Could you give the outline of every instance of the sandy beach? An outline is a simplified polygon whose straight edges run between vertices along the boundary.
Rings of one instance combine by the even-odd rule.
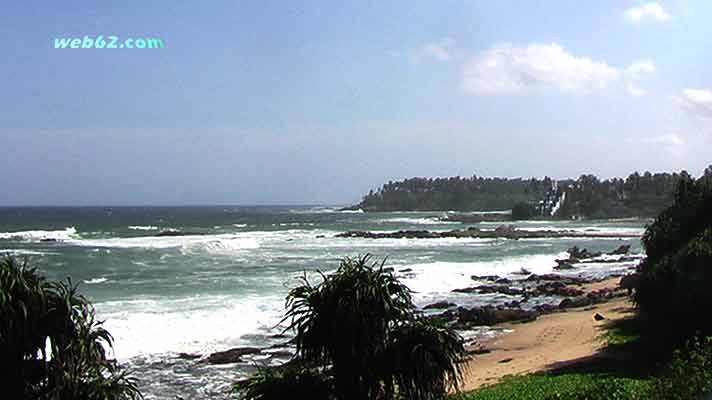
[[[621,297],[605,303],[542,316],[533,322],[517,324],[510,323],[497,325],[514,331],[481,343],[487,349],[492,352],[475,356],[469,361],[464,377],[463,391],[467,391],[494,384],[503,376],[536,372],[561,366],[596,354],[603,344],[600,338],[602,327],[611,321],[625,317],[632,311],[632,305],[628,297]],[[583,290],[590,291],[605,288],[615,288],[621,278],[612,278],[600,282],[584,285]],[[606,318],[598,322],[593,318],[597,312]]]

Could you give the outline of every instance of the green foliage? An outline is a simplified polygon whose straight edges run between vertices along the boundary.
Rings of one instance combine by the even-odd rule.
[[[466,354],[460,337],[454,331],[438,326],[418,316],[409,289],[395,278],[392,272],[383,268],[383,263],[371,262],[368,255],[357,259],[345,258],[335,274],[323,275],[321,284],[313,285],[304,276],[299,286],[291,290],[287,298],[285,321],[289,321],[289,328],[295,332],[296,355],[291,364],[302,371],[309,366],[309,374],[318,371],[334,379],[323,378],[333,390],[332,395],[339,400],[362,399],[400,399],[421,400],[442,399],[449,388],[457,388],[461,375],[461,364]],[[259,394],[290,387],[300,375],[289,375],[276,371],[263,371],[240,388],[248,399],[260,399]]]
[[[567,373],[563,374],[549,373],[541,373],[528,375],[505,378],[498,384],[455,397],[454,400],[498,400],[502,399],[515,400],[637,400],[649,399],[650,382],[642,379],[622,378],[599,373]]]
[[[702,339],[693,339],[682,349],[675,352],[672,361],[663,375],[655,380],[653,392],[656,399],[677,400],[697,400],[703,395],[712,393],[712,338]]]
[[[712,283],[712,186],[685,178],[680,183],[672,206],[662,212],[646,230],[643,239],[647,257],[638,268],[640,276],[634,299],[638,307],[641,319],[647,326],[643,332],[645,337],[653,341],[655,347],[663,353],[670,351],[698,333],[712,336],[712,321],[705,315],[712,305],[712,292],[708,289]]]
[[[0,358],[0,376],[5,380],[3,387],[11,398],[24,399],[37,398],[57,400],[70,399],[106,400],[113,399],[137,399],[142,397],[134,381],[112,361],[106,359],[105,346],[111,346],[112,336],[94,319],[94,310],[88,301],[77,292],[77,287],[68,282],[49,282],[24,260],[20,261],[10,256],[4,256],[0,261]]]
[[[389,182],[375,192],[371,191],[358,206],[367,211],[416,211],[449,210],[472,211],[478,210],[482,211],[503,210],[511,209],[516,203],[537,201],[543,198],[552,189],[554,181],[547,177],[542,180],[528,179],[485,178],[474,176],[470,178],[463,178],[458,176],[449,178],[412,178],[397,182]]]
[[[513,206],[512,211],[512,216],[511,214],[513,220],[526,220],[530,219],[535,215],[536,211],[534,207],[528,203],[520,202]]]
[[[333,400],[333,383],[331,377],[322,371],[292,363],[286,365],[272,368],[262,368],[252,377],[235,385],[232,391],[242,393],[246,399],[261,400],[305,399],[314,400]]]
[[[685,171],[678,173],[633,173],[627,179],[614,178],[602,181],[592,175],[583,175],[575,180],[530,179],[483,178],[475,176],[468,178],[457,177],[432,179],[426,178],[413,178],[385,184],[376,191],[371,191],[357,206],[366,211],[443,211],[448,210],[471,211],[487,211],[511,209],[520,204],[537,204],[543,200],[545,210],[539,210],[533,215],[541,215],[541,211],[550,211],[554,203],[565,194],[565,198],[555,216],[567,219],[573,217],[597,218],[652,217],[672,203],[674,190],[679,180],[689,178]]]

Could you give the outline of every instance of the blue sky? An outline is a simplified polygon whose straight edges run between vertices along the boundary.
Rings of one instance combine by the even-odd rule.
[[[5,55],[0,62],[0,132],[4,183],[0,205],[350,203],[387,180],[415,176],[548,176],[564,178],[591,172],[603,177],[624,176],[634,171],[687,170],[696,175],[712,162],[712,24],[712,2],[675,0],[662,2],[497,1],[291,2],[278,1],[140,2],[6,2],[0,18],[0,36]],[[96,35],[163,38],[165,49],[53,49],[53,38]]]

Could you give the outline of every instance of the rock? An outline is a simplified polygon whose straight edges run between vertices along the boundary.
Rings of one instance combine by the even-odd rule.
[[[445,309],[453,307],[457,306],[455,305],[457,304],[446,301],[440,301],[438,302],[432,303],[427,305],[422,308],[425,309]]]
[[[514,360],[512,359],[514,358],[506,358],[501,360],[500,359],[499,363],[508,363]]]
[[[586,296],[579,296],[572,298],[566,298],[562,300],[559,304],[560,309],[580,307],[586,306],[591,304],[592,302],[590,298]]]
[[[534,239],[539,238],[561,238],[565,237],[588,238],[622,238],[639,237],[639,235],[620,233],[583,232],[567,230],[546,230],[536,231],[520,230],[511,225],[502,225],[493,230],[465,229],[458,229],[441,232],[436,232],[424,230],[403,230],[392,232],[350,231],[337,234],[334,237],[343,238],[394,239],[406,238],[412,239],[455,238],[504,238],[511,239],[530,238]],[[576,248],[576,254],[580,256],[594,257],[596,254],[589,253],[585,250],[582,252]]]
[[[579,289],[569,287],[564,283],[560,281],[556,281],[552,282],[548,282],[537,286],[536,290],[534,295],[548,295],[552,296],[573,297],[582,295],[583,291]]]
[[[514,301],[505,302],[504,305],[505,307],[510,308],[521,308],[521,304],[519,301],[513,300]]]
[[[588,279],[577,277],[569,277],[561,275],[555,274],[546,274],[540,275],[532,274],[524,280],[528,282],[551,281],[558,281],[569,285],[574,284],[579,285],[589,283],[593,281]]]
[[[506,285],[481,285],[473,287],[457,289],[452,290],[452,292],[461,293],[473,293],[475,292],[485,294],[494,293],[498,293],[508,295],[521,295],[525,293],[525,289],[514,287],[510,287]]]
[[[534,307],[533,309],[539,313],[540,314],[550,314],[559,310],[560,309],[556,306],[551,304],[542,304]]]
[[[318,239],[321,238],[325,238],[325,235],[316,235],[315,239],[316,238]]]
[[[253,354],[257,354],[261,352],[261,349],[257,348],[247,347],[241,348],[235,348],[220,352],[212,353],[205,361],[211,364],[221,364],[236,363],[241,361],[241,357],[245,355]]]
[[[201,356],[200,354],[186,353],[179,353],[177,357],[177,358],[187,360],[191,360],[200,358]]]
[[[569,260],[573,260],[588,259],[598,257],[602,254],[600,253],[591,253],[586,249],[580,249],[576,246],[574,246],[566,251],[569,253]]]
[[[510,284],[513,282],[509,279],[505,278],[500,278],[495,281],[496,284]]]
[[[557,264],[554,268],[556,270],[566,270],[573,269],[574,267],[569,260],[554,260],[558,263]]]
[[[632,245],[622,245],[610,253],[612,255],[626,255],[629,253],[631,246]]]
[[[497,275],[484,275],[482,276],[474,275],[470,277],[473,280],[494,281],[495,281],[499,279],[499,276]]]
[[[414,271],[410,268],[406,268],[399,271],[401,273],[407,273],[412,272]]]
[[[495,234],[506,237],[512,236],[516,236],[517,231],[516,227],[512,225],[501,225],[494,229]]]
[[[521,268],[520,270],[513,273],[513,274],[518,275],[531,275],[532,273],[528,270],[524,268]]]
[[[492,325],[505,322],[521,321],[525,322],[535,320],[538,315],[536,312],[519,309],[505,308],[496,308],[492,306],[485,306],[470,309],[462,308],[458,308],[458,323],[465,326],[469,326]]]
[[[595,313],[593,317],[595,319],[593,320],[600,321],[606,319],[603,315],[599,313]]]

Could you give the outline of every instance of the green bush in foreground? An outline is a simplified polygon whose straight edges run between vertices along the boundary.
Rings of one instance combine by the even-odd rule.
[[[683,349],[676,351],[672,361],[663,375],[654,381],[654,394],[656,399],[677,400],[698,400],[701,395],[712,393],[712,338],[691,340]]]
[[[347,400],[380,399],[436,400],[445,398],[448,389],[457,388],[461,375],[460,367],[465,355],[462,339],[453,331],[439,326],[418,316],[408,288],[397,280],[391,271],[383,268],[383,263],[371,262],[368,255],[357,259],[345,258],[333,275],[322,275],[323,281],[314,286],[304,277],[301,285],[291,290],[287,298],[287,310],[285,320],[290,322],[289,328],[295,332],[296,355],[290,366],[297,372],[282,373],[277,370],[266,370],[235,388],[251,400],[285,399],[281,394],[300,390],[298,382],[308,379],[310,383],[316,379],[329,385],[315,385],[319,388],[330,386],[332,399]],[[315,371],[326,376],[319,378],[310,377]]]
[[[25,261],[20,261],[10,256],[3,256],[0,260],[0,381],[4,398],[12,399],[85,400],[111,400],[138,399],[142,397],[134,380],[128,377],[125,371],[120,371],[116,363],[106,358],[105,346],[111,346],[112,336],[94,319],[94,311],[90,303],[77,292],[77,287],[69,282],[49,282]]]
[[[651,341],[650,351],[659,351],[664,360],[675,349],[697,334],[712,335],[712,320],[707,315],[712,305],[712,293],[709,289],[712,284],[712,185],[707,181],[701,179],[697,181],[688,178],[680,181],[672,206],[662,212],[646,230],[643,240],[647,256],[639,267],[639,277],[634,298],[642,321],[645,326],[641,333],[644,338]]]
[[[621,378],[599,373],[539,373],[534,374],[504,378],[501,382],[495,385],[454,397],[453,400],[498,400],[502,399],[513,400],[649,400],[650,382],[642,379]]]

